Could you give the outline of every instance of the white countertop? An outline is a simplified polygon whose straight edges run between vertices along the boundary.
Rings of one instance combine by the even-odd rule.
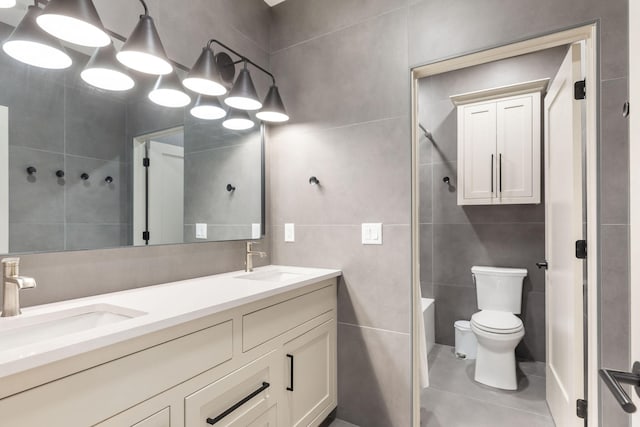
[[[265,298],[300,288],[313,283],[340,276],[341,270],[280,266],[268,266],[254,269],[255,273],[281,270],[297,274],[278,282],[245,279],[240,277],[249,273],[239,271],[175,282],[32,307],[23,309],[21,315],[11,318],[0,318],[0,336],[20,325],[28,324],[36,319],[54,318],[62,310],[76,310],[89,306],[115,306],[125,308],[124,313],[131,312],[137,317],[50,339],[44,339],[14,348],[0,349],[0,380],[8,376],[137,337],[191,321]]]

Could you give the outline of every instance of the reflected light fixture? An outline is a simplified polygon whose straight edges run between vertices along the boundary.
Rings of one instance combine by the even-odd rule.
[[[278,89],[275,83],[271,86],[260,110],[256,115],[257,118],[263,121],[270,122],[285,122],[289,120],[289,117],[286,110]]]
[[[227,116],[223,123],[223,126],[228,129],[235,130],[245,130],[254,127],[255,123],[251,119],[247,111],[233,108],[229,108]]]
[[[16,27],[9,37],[3,44],[2,48],[8,55],[17,60],[26,64],[38,67],[50,69],[64,69],[70,67],[73,62],[58,40],[42,30],[36,23],[36,19],[42,11],[36,6],[33,5],[28,7],[27,13]]]
[[[200,94],[212,96],[220,96],[226,94],[227,90],[222,83],[219,69],[217,64],[215,55],[209,43],[202,51],[186,78],[183,81],[184,86],[193,91]]]
[[[159,76],[155,84],[153,89],[148,96],[151,101],[161,106],[172,108],[177,108],[184,107],[191,102],[191,97],[183,91],[181,83],[175,71],[165,75]]]
[[[140,16],[139,21],[128,39],[117,56],[118,61],[130,68],[143,73],[155,75],[167,75],[173,71],[173,66],[169,61],[152,18],[148,14],[148,9],[144,0],[139,0],[142,4],[144,8],[144,14]]]
[[[243,68],[240,72],[228,96],[224,102],[230,107],[242,110],[257,110],[261,108],[262,104],[258,99],[257,93],[249,72],[247,68],[247,62],[245,59]]]
[[[82,72],[80,77],[87,83],[98,88],[111,91],[124,91],[133,88],[135,84],[134,80],[128,75],[124,67],[115,59],[116,51],[112,43],[96,50]]]
[[[0,0],[0,8],[11,8],[15,6],[16,4],[16,0]]]
[[[50,0],[42,12],[37,18],[37,22],[40,27],[50,34],[62,40],[82,46],[95,47],[100,47],[105,46],[111,43],[111,39],[104,29],[92,0]]]
[[[195,105],[191,108],[190,112],[194,117],[205,120],[216,120],[225,117],[226,113],[217,97],[214,97],[200,94],[196,100]]]

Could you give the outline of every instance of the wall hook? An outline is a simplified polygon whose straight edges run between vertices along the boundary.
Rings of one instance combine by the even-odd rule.
[[[227,184],[226,189],[229,192],[234,192],[236,189],[236,187],[231,185],[232,184]]]
[[[113,177],[109,176],[107,176],[104,181],[108,184],[110,184],[114,181]]]
[[[443,179],[443,182],[448,185],[450,185],[450,178],[447,176],[446,175]]]
[[[625,118],[629,116],[630,112],[630,105],[629,101],[626,101],[623,105],[623,113],[622,113]]]
[[[309,184],[314,185],[320,185],[320,181],[315,176],[311,176],[309,179]]]
[[[28,166],[26,170],[29,175],[33,175],[36,174],[37,170],[36,168],[32,166]]]
[[[62,170],[57,170],[55,173],[55,175],[59,178],[63,178],[65,176],[65,172]]]
[[[89,179],[89,175],[88,174],[83,172],[80,176],[81,179],[86,181],[87,180]]]

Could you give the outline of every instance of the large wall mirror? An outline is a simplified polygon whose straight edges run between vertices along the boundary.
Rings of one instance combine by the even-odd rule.
[[[133,73],[137,87],[124,93],[103,91],[85,83],[79,76],[92,52],[65,46],[74,63],[66,70],[50,70],[27,66],[13,59],[0,50],[0,254],[93,249],[127,246],[262,238],[264,230],[264,131],[258,119],[252,129],[235,131],[224,128],[221,120],[200,120],[190,115],[190,106],[175,109],[156,106],[146,97],[156,79]],[[25,11],[0,9],[0,41],[8,37]]]

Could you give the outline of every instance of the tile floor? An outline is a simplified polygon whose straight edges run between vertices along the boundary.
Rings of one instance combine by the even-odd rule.
[[[421,427],[511,427],[515,426],[540,427],[555,427],[545,401],[545,364],[538,362],[520,362],[519,387],[515,392],[498,390],[484,386],[474,381],[474,362],[456,359],[451,346],[436,345],[429,355],[430,387],[422,391],[421,398]]]
[[[355,425],[339,419],[335,419],[330,425],[329,427],[359,427]]]

